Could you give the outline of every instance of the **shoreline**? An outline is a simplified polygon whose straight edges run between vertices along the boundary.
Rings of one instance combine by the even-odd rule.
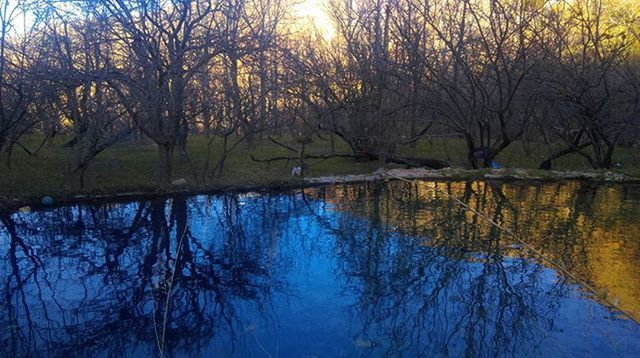
[[[203,195],[212,195],[230,192],[242,193],[247,192],[271,192],[306,188],[337,184],[349,184],[396,180],[400,179],[443,182],[452,181],[480,181],[531,182],[535,183],[544,182],[580,181],[604,184],[640,184],[640,178],[630,177],[623,174],[611,172],[549,171],[518,169],[482,169],[478,170],[452,169],[431,170],[420,168],[412,169],[379,169],[373,173],[302,178],[292,177],[286,180],[244,185],[175,186],[167,189],[155,189],[106,193],[84,194],[65,193],[53,194],[54,204],[50,206],[41,205],[39,197],[26,195],[22,197],[10,198],[0,198],[0,214],[12,213],[25,206],[37,209],[48,207],[56,207],[74,204],[84,204],[100,201],[117,202],[164,197]]]

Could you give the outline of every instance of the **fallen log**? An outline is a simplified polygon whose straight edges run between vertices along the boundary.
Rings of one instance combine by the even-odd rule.
[[[386,160],[387,163],[401,164],[406,165],[410,168],[422,168],[424,167],[434,169],[442,169],[451,167],[447,162],[435,159],[422,158],[408,157],[391,157]]]
[[[325,160],[335,158],[346,158],[365,159],[369,159],[369,157],[364,155],[349,154],[333,153],[335,154],[318,155],[314,155],[306,154],[301,158],[308,159]],[[300,156],[284,156],[276,157],[265,159],[260,159],[255,157],[251,153],[251,159],[256,162],[265,163],[269,163],[279,161],[293,161],[300,160]]]
[[[410,168],[423,168],[438,169],[449,168],[450,166],[447,162],[435,159],[406,157],[391,157],[384,160],[387,163],[406,165]],[[334,158],[346,158],[363,159],[369,161],[374,161],[379,160],[377,156],[366,153],[351,154],[343,153],[334,153],[332,154],[324,154],[320,155],[306,154],[301,158],[306,159],[326,160]],[[265,159],[260,159],[251,154],[251,159],[256,162],[266,163],[270,163],[278,161],[293,161],[300,160],[300,156],[283,156]]]

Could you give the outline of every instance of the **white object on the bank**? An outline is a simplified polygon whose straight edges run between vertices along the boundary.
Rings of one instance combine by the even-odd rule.
[[[298,176],[298,177],[302,176],[302,168],[300,166],[296,166],[292,168],[291,172],[291,176]]]

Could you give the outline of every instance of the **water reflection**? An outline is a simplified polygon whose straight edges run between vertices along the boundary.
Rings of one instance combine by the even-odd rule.
[[[430,188],[436,185],[507,226],[597,288],[637,318],[640,311],[640,222],[640,187],[593,187],[578,183],[531,185],[468,183],[397,183],[336,186],[275,195],[232,194],[94,206],[69,206],[50,211],[0,216],[0,356],[45,356],[78,355],[140,356],[157,355],[167,301],[166,355],[171,356],[292,356],[505,355],[537,354],[569,355],[602,354],[633,355],[640,353],[640,327],[590,297],[576,282],[567,282],[550,267],[546,267],[495,228]]]
[[[460,206],[437,191],[444,191],[460,199],[472,208],[486,214],[495,221],[512,230],[551,259],[562,264],[574,274],[595,287],[640,321],[640,219],[640,186],[595,186],[589,183],[571,182],[559,184],[531,185],[475,182],[471,183],[432,183],[410,184],[397,182],[386,185],[380,195],[366,186],[340,186],[327,189],[326,199],[336,204],[341,210],[364,216],[374,215],[387,227],[391,226],[409,235],[429,238],[428,245],[452,248],[457,246],[475,252],[495,252],[499,255],[535,258],[497,228],[468,211],[461,210]]]

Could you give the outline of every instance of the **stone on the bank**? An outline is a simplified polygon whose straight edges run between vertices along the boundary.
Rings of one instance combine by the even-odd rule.
[[[620,173],[606,172],[604,175],[606,181],[622,182],[626,180],[627,178],[625,175]]]
[[[378,176],[382,176],[386,174],[386,172],[385,168],[378,168],[373,174],[373,175]]]
[[[53,205],[54,201],[54,199],[50,196],[44,196],[41,200],[41,204],[45,206],[48,206]]]

